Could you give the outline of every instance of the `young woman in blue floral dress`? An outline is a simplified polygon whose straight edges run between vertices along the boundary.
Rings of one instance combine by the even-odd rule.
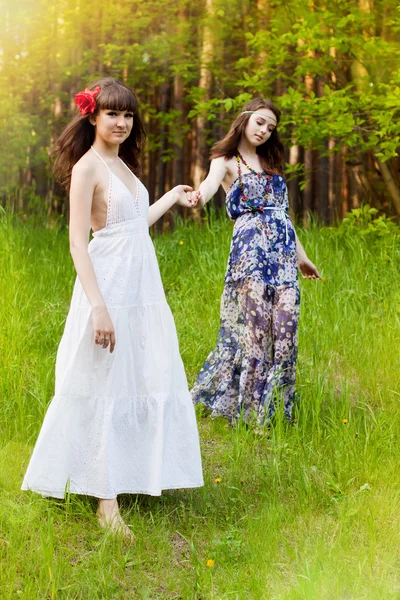
[[[277,130],[281,112],[268,100],[252,99],[232,124],[227,136],[213,147],[210,172],[195,194],[202,207],[213,197],[221,184],[226,192],[226,209],[229,216],[235,222],[221,303],[220,326],[216,347],[208,357],[192,390],[194,403],[202,403],[212,411],[212,416],[224,416],[233,422],[242,415],[246,421],[254,416],[261,423],[275,412],[277,396],[282,396],[286,418],[291,419],[295,393],[298,323],[300,299],[298,283],[298,268],[304,277],[319,279],[318,269],[308,258],[296,234],[288,213],[288,194],[283,172],[284,151]]]

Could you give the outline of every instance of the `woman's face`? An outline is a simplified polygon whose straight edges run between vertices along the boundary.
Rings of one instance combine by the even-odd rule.
[[[109,109],[100,109],[98,114],[91,118],[91,122],[95,127],[96,135],[96,139],[101,138],[105,143],[112,144],[122,144],[128,137],[132,131],[133,123],[133,113],[126,111],[117,111]]]
[[[273,112],[266,108],[261,108],[251,114],[244,131],[244,136],[251,145],[255,146],[259,146],[268,140],[276,126],[276,118]]]

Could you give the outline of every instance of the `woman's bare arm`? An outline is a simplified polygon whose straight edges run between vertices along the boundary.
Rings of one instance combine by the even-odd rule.
[[[74,167],[72,171],[70,194],[70,219],[69,230],[70,250],[76,271],[84,291],[92,307],[93,321],[96,343],[100,340],[110,338],[110,352],[112,352],[115,344],[114,329],[98,284],[93,266],[88,250],[88,243],[91,219],[92,201],[96,183],[94,167],[87,163],[79,162]],[[108,343],[104,342],[102,347],[107,347]]]
[[[92,262],[88,252],[88,244],[91,221],[92,200],[95,187],[95,169],[88,164],[79,163],[74,166],[72,172],[70,194],[70,214],[69,231],[70,251],[72,256],[76,271],[85,293],[92,307],[93,308],[105,306],[104,300],[100,292]]]
[[[154,203],[150,205],[148,213],[148,225],[150,227],[169,210],[171,209],[174,204],[186,207],[193,207],[195,203],[192,201],[191,197],[192,187],[185,185],[178,185],[173,188]]]
[[[204,206],[216,193],[227,173],[227,164],[224,157],[219,157],[212,160],[211,163],[209,172],[205,180],[200,185],[196,193],[197,198],[200,202],[201,206]]]

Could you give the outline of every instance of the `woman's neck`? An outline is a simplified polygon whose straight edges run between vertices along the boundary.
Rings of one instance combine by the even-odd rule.
[[[242,137],[238,145],[238,151],[239,151],[241,155],[246,156],[250,158],[255,158],[257,157],[256,146],[253,145],[247,141],[247,139]]]
[[[118,158],[119,152],[119,144],[110,144],[99,138],[95,138],[93,145],[94,149],[103,157],[109,158],[111,160]]]

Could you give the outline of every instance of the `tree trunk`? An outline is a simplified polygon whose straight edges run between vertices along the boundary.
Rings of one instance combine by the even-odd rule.
[[[204,115],[199,115],[196,121],[196,144],[195,149],[193,179],[196,190],[205,177],[207,168],[208,158],[208,154],[206,128],[207,121]],[[204,92],[204,99],[208,100],[210,96],[212,80],[212,75],[210,69],[210,64],[212,61],[214,48],[213,35],[210,27],[206,21],[203,31],[202,45],[200,61],[200,73],[199,86]],[[213,0],[206,0],[206,20],[212,15],[213,7]]]
[[[318,205],[317,209],[318,219],[321,223],[329,223],[329,184],[330,186],[329,177],[329,158],[327,154],[328,150],[328,140],[325,143],[325,149],[322,154],[319,152],[318,161]]]
[[[388,164],[386,162],[382,162],[378,159],[376,159],[384,182],[387,189],[390,195],[396,214],[400,216],[400,190],[395,181],[389,168]]]
[[[322,153],[320,149],[317,160],[318,168],[317,166],[318,180],[317,186],[318,190],[318,203],[317,208],[318,220],[322,223],[327,223],[329,220],[329,159],[328,154],[329,144],[328,140],[324,140]],[[315,83],[316,94],[318,98],[323,97],[325,80],[323,76],[317,76]]]
[[[175,74],[174,79],[174,109],[179,112],[179,113],[174,124],[175,131],[174,140],[174,177],[173,175],[174,186],[184,182],[184,137],[182,133],[183,125],[184,101],[184,88],[182,78],[179,74]]]
[[[268,29],[269,15],[269,0],[257,0],[258,29],[258,31],[265,31]],[[263,68],[265,61],[266,63],[267,55],[266,48],[263,47],[259,52],[258,61],[259,65]]]
[[[144,153],[145,163],[145,171],[144,180],[149,193],[150,204],[155,203],[157,192],[157,175],[158,151],[159,150],[147,147]],[[148,131],[149,141],[155,138],[156,133],[154,119],[149,118],[146,128]],[[147,96],[148,106],[154,106],[156,102],[155,94],[152,90]]]
[[[158,172],[158,199],[164,194],[166,189],[167,163],[163,160],[165,151],[167,148],[167,128],[164,124],[160,127],[159,136],[159,145]],[[160,85],[160,104],[159,109],[161,113],[165,113],[168,111],[169,99],[169,90],[170,88],[168,79]],[[163,218],[156,223],[156,230],[161,231]]]
[[[340,219],[344,218],[343,207],[342,189],[343,181],[342,183],[343,162],[342,155],[340,151],[332,155],[333,162],[331,182],[332,190],[332,220]]]
[[[311,148],[305,148],[304,151],[305,184],[303,191],[303,222],[306,227],[309,220],[310,213],[312,210],[313,184],[313,180],[312,176],[313,170],[313,153]]]
[[[306,184],[303,191],[303,221],[306,226],[308,222],[310,213],[313,209],[313,197],[315,193],[315,189],[313,183],[313,149],[310,147],[304,149],[304,158],[305,178]],[[306,89],[308,93],[314,92],[315,86],[315,81],[313,77],[309,75],[306,75],[304,80]],[[309,51],[309,56],[314,56],[314,51]],[[310,10],[313,10],[313,4],[311,1]],[[299,45],[302,46],[302,41],[299,40]]]
[[[343,218],[350,209],[349,195],[349,185],[347,165],[346,159],[347,157],[347,147],[342,148],[341,159],[342,157],[342,168],[341,177],[342,187],[341,196],[342,200],[341,205]]]
[[[288,191],[290,202],[291,207],[295,215],[295,216],[299,215],[301,208],[301,200],[299,192],[299,178],[297,174],[292,174],[289,179],[287,184],[288,186]],[[298,145],[293,143],[289,151],[289,164],[292,166],[296,166],[300,161],[300,149]]]

